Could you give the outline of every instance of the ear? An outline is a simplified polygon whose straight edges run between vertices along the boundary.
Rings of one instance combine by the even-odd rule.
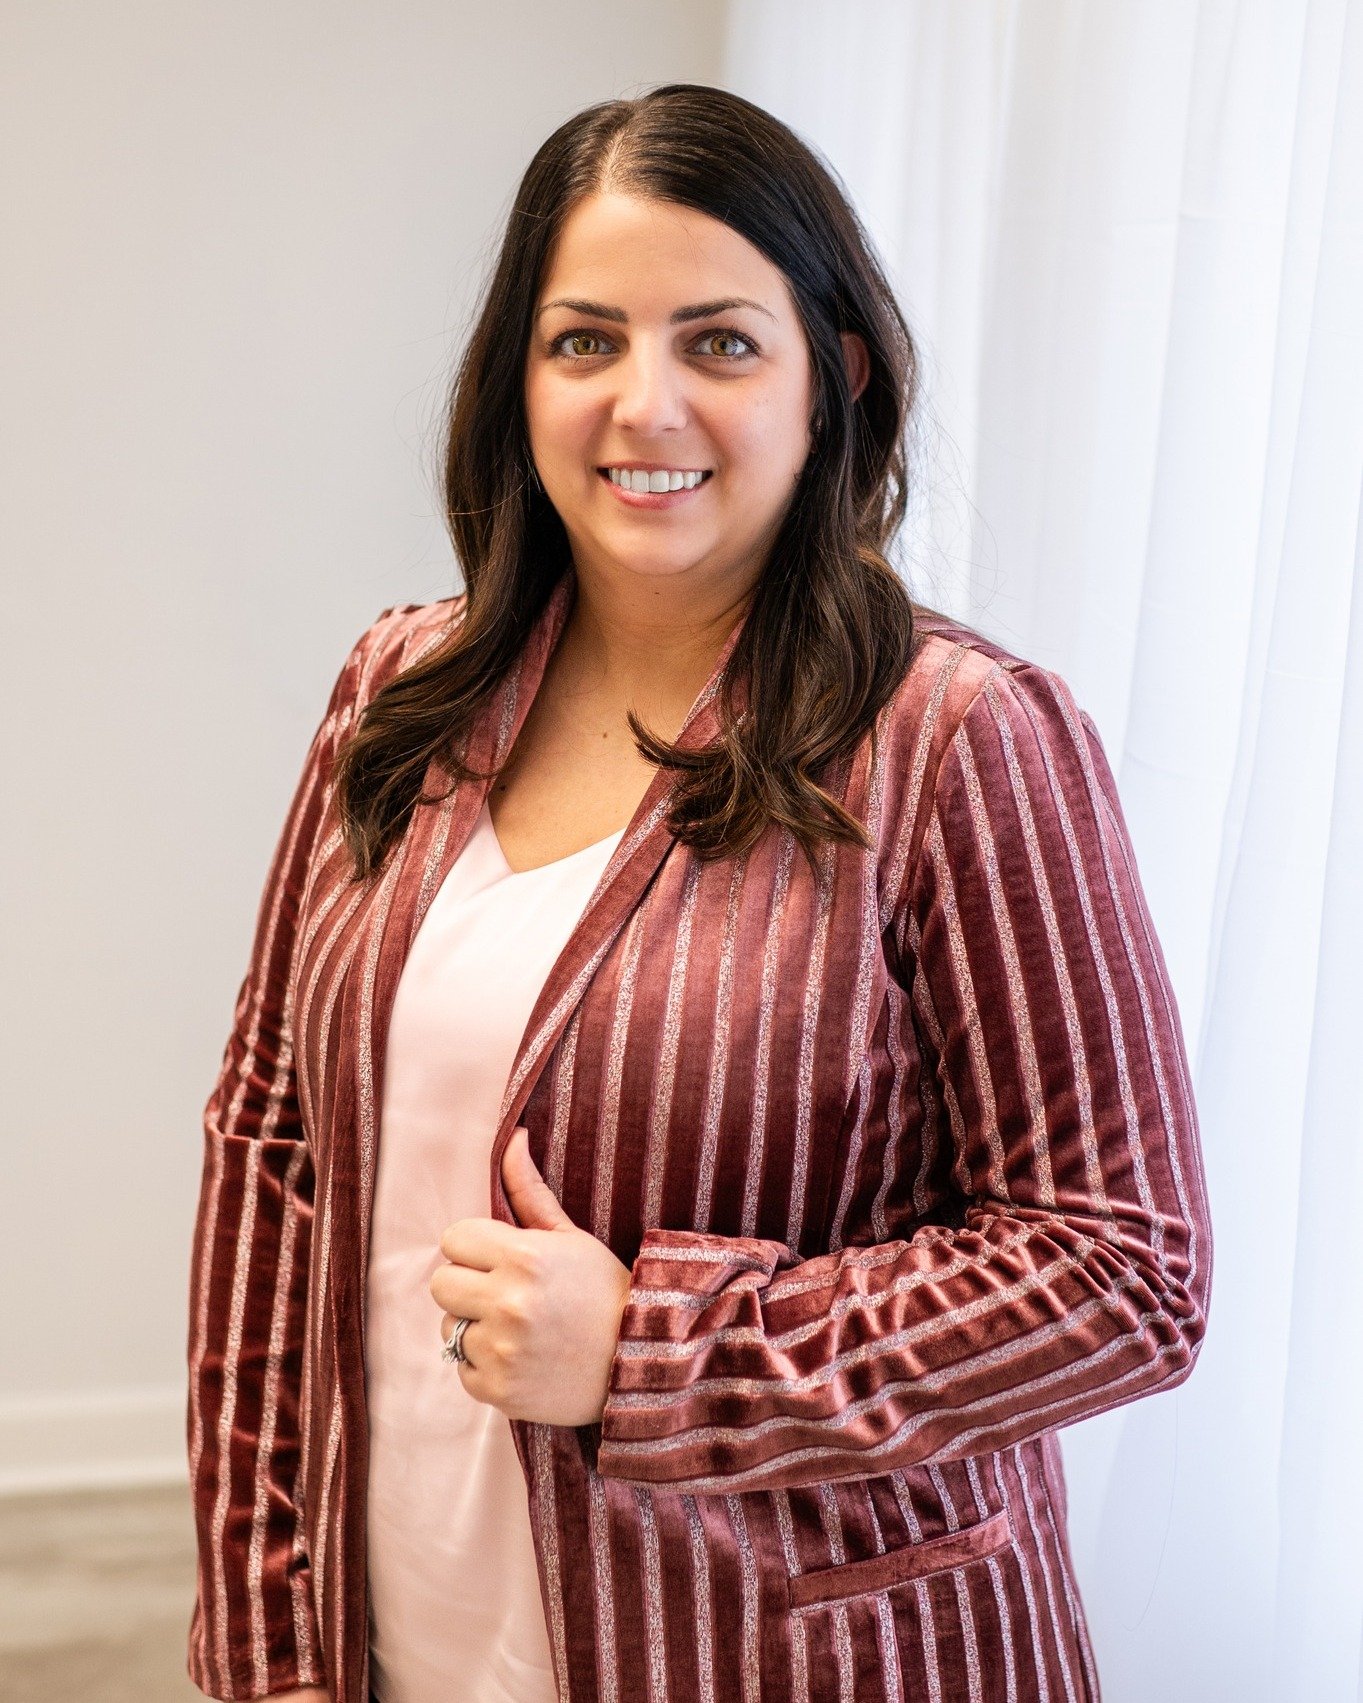
[[[840,335],[852,399],[857,400],[869,379],[870,371],[869,357],[864,339],[856,332],[845,332]]]

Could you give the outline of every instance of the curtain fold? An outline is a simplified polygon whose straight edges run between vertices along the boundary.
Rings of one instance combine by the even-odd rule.
[[[1188,1386],[1061,1432],[1071,1489],[1071,1527],[1108,1703],[1275,1703],[1363,1697],[1363,1473],[1363,1266],[1354,1255],[1363,1193],[1363,975],[1363,605],[1359,568],[1363,457],[1363,0],[1139,0],[730,0],[724,82],[777,113],[823,153],[845,183],[884,259],[925,359],[917,492],[896,560],[918,594],[1065,676],[1098,725],[1117,777],[1190,1044],[1218,1240],[1208,1340]]]

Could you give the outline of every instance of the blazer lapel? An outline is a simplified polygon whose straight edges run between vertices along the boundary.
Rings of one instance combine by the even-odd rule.
[[[490,1155],[491,1215],[512,1225],[517,1222],[505,1195],[500,1172],[502,1153],[554,1045],[615,938],[642,897],[674,839],[666,821],[673,781],[670,771],[656,770],[598,883],[541,988],[520,1041],[509,1076]],[[390,1017],[400,975],[419,927],[437,891],[471,835],[492,781],[461,780],[442,804],[417,805],[392,901],[383,924],[373,989],[372,1066],[362,1092],[372,1095],[372,1127],[377,1128]],[[503,762],[520,732],[572,607],[576,576],[570,566],[558,581],[506,681],[473,726],[466,750],[471,766],[485,770]],[[698,748],[718,732],[717,695],[722,673],[747,617],[740,617],[731,629],[680,730],[677,742],[685,749]],[[439,794],[454,778],[438,756],[429,764],[422,793]],[[362,1199],[372,1200],[373,1174],[363,1177]],[[735,697],[740,713],[747,699],[741,684]]]

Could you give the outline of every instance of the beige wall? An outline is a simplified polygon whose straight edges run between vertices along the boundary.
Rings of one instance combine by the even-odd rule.
[[[457,580],[436,512],[430,453],[446,379],[516,179],[541,139],[579,106],[668,80],[720,80],[723,0],[466,3],[409,0],[365,4],[34,1],[7,6],[0,76],[8,260],[0,274],[4,616],[4,1107],[0,1141],[0,1486],[180,1473],[188,1251],[201,1154],[200,1116],[225,1043],[266,864],[312,728],[348,645],[386,604],[447,596]]]

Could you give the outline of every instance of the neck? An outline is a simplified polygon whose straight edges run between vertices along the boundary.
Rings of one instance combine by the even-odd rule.
[[[701,586],[632,576],[608,582],[577,574],[576,594],[560,640],[561,664],[570,669],[581,690],[602,701],[633,707],[647,723],[651,711],[664,718],[684,715],[708,679],[724,643],[751,601],[751,585],[737,589],[729,582]]]

